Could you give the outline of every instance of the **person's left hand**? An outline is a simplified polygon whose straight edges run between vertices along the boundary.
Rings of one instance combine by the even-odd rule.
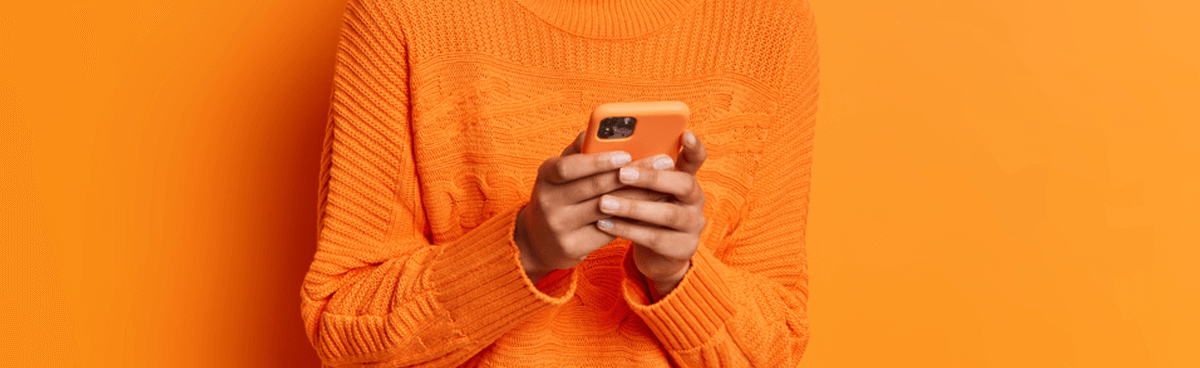
[[[633,257],[638,269],[647,279],[660,296],[665,296],[677,286],[690,268],[690,260],[698,248],[700,235],[706,224],[703,208],[705,197],[695,174],[706,158],[706,149],[689,130],[682,138],[683,148],[678,165],[670,162],[654,162],[656,167],[676,167],[678,171],[665,171],[629,166],[620,168],[619,179],[623,184],[668,194],[668,199],[659,202],[633,199],[609,195],[601,196],[600,211],[615,217],[597,221],[597,227],[603,232],[633,241]],[[660,160],[672,160],[664,155]]]

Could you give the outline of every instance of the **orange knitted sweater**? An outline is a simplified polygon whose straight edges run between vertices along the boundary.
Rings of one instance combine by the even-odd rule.
[[[330,118],[321,162],[318,249],[301,288],[302,316],[310,341],[326,366],[398,367],[403,366],[795,366],[807,345],[807,280],[804,239],[817,94],[817,59],[813,18],[806,0],[349,0],[337,54]],[[528,202],[540,162],[559,153],[586,125],[591,109],[605,102],[675,100],[686,102],[692,110],[690,126],[710,153],[697,176],[706,195],[704,210],[708,223],[687,275],[673,292],[654,302],[629,255],[630,242],[619,239],[598,250],[573,269],[555,272],[533,285],[523,272],[512,236],[517,212]]]

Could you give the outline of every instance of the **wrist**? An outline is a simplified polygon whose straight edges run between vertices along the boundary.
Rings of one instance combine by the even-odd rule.
[[[515,221],[514,236],[513,240],[518,249],[520,263],[525,273],[532,283],[536,284],[544,276],[550,272],[543,267],[540,267],[533,254],[530,247],[528,232],[525,220],[525,213],[527,206],[519,211]]]
[[[655,301],[660,300],[675,289],[682,281],[691,267],[691,263],[689,259],[676,273],[666,277],[654,278],[646,278],[648,285],[656,295],[655,296]]]

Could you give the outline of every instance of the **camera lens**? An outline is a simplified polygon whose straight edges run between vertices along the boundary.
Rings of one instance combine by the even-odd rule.
[[[602,120],[599,128],[597,132],[597,136],[602,139],[617,139],[629,137],[633,134],[636,124],[636,118],[632,117],[610,117]]]

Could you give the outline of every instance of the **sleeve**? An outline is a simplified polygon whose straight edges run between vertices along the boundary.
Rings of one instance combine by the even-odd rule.
[[[808,342],[807,300],[807,271],[805,237],[817,94],[818,72],[814,22],[805,3],[797,36],[792,43],[785,66],[786,84],[782,87],[780,116],[767,135],[766,146],[754,169],[754,180],[743,217],[734,231],[719,244],[702,244],[692,259],[692,266],[675,290],[658,301],[651,301],[631,259],[627,254],[624,297],[636,314],[644,320],[678,365],[685,367],[768,366],[797,366]],[[719,257],[712,249],[722,249]]]
[[[318,241],[316,253],[301,286],[301,314],[308,338],[325,366],[458,366],[522,322],[570,299],[576,283],[574,274],[532,285],[521,267],[513,235],[518,207],[498,214],[455,240],[433,245],[426,235],[427,227],[416,176],[409,119],[407,51],[396,8],[384,0],[351,0],[346,8],[337,53],[331,105],[321,162],[318,197]]]

